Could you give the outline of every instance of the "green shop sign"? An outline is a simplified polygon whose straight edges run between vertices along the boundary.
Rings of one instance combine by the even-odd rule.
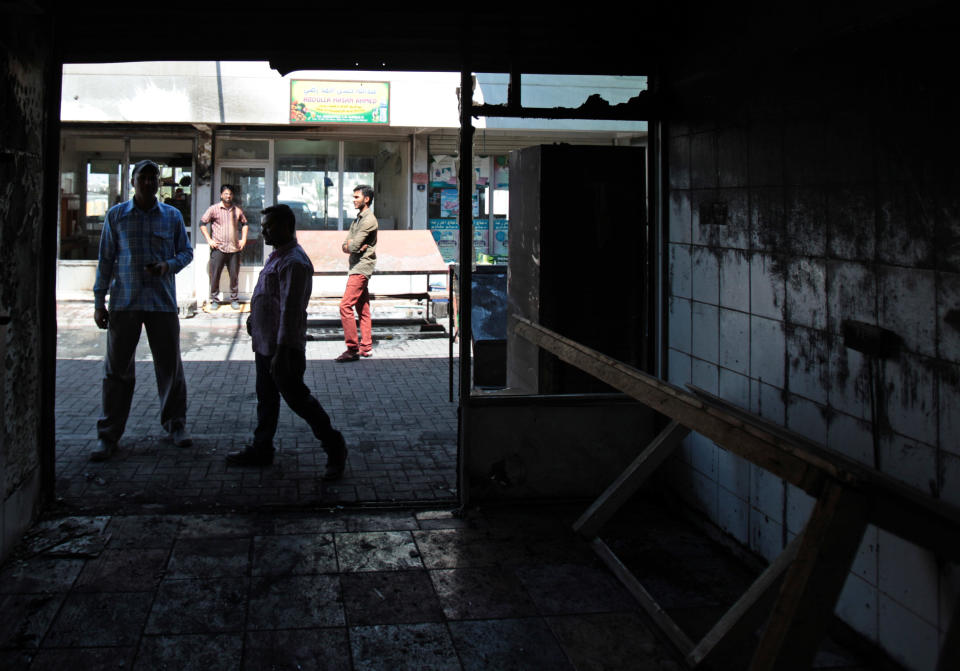
[[[290,114],[289,119],[291,123],[345,123],[389,125],[389,82],[368,82],[301,80],[291,80]]]

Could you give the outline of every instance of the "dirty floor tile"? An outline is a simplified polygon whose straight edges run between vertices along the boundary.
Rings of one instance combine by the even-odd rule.
[[[222,578],[217,579],[183,580],[164,580],[158,589],[144,633],[150,634],[176,634],[238,631],[243,628],[247,590],[247,578]]]
[[[472,619],[513,618],[537,615],[536,607],[520,581],[512,571],[495,567],[478,567],[476,568],[444,569],[430,571],[430,576],[446,617],[452,620]]]
[[[336,534],[335,539],[340,570],[344,572],[365,571],[381,571],[423,567],[419,552],[410,531],[380,531]]]
[[[192,515],[183,517],[179,533],[180,538],[231,538],[251,537],[268,533],[272,527],[272,522],[267,518],[251,515]]]
[[[427,573],[421,569],[408,571],[352,573],[341,575],[344,605],[349,625],[393,624],[443,621],[444,617]]]
[[[30,667],[31,671],[63,671],[67,669],[82,669],[86,670],[105,669],[131,669],[136,649],[132,647],[116,648],[73,648],[40,650],[34,657]],[[7,668],[0,664],[0,668]]]
[[[51,622],[58,611],[64,599],[64,595],[27,594],[0,596],[0,648],[33,648],[38,647]]]
[[[492,566],[498,564],[503,557],[497,532],[491,529],[466,529],[423,530],[412,532],[423,557],[424,565],[428,568],[454,568],[478,566]]]
[[[247,538],[182,538],[176,542],[167,569],[167,579],[237,577],[246,575],[249,563],[249,549],[251,540]]]
[[[637,609],[637,604],[616,579],[604,568],[567,564],[559,565],[525,566],[517,569],[517,574],[543,615],[601,612],[628,611]]]
[[[341,598],[339,577],[335,575],[313,575],[309,576],[271,577],[253,578],[250,591],[248,625],[249,630],[285,629],[316,627],[343,626],[345,622]]]
[[[295,669],[299,671],[339,671],[350,668],[350,655],[345,628],[329,628],[321,629],[247,632],[244,649],[244,671],[261,671],[265,669]]]
[[[346,517],[331,514],[326,516],[287,515],[274,519],[270,533],[279,535],[288,534],[320,534],[347,531]]]
[[[254,557],[252,571],[252,576],[276,576],[333,573],[337,571],[336,553],[332,534],[285,535],[261,536],[254,538]]]
[[[158,636],[144,636],[133,669],[137,671],[154,671],[162,669],[176,669],[180,671],[231,671],[240,668],[243,641],[241,634],[194,634],[192,635]]]
[[[132,646],[137,642],[148,614],[153,593],[74,593],[67,598],[43,643],[44,647],[73,647]]]
[[[416,517],[412,512],[386,512],[375,514],[351,514],[345,518],[346,532],[382,531],[413,530],[418,528]]]
[[[383,625],[355,627],[350,627],[350,639],[355,671],[460,671],[461,667],[459,663],[446,627],[442,624],[423,623],[417,624]]]
[[[62,592],[68,591],[84,567],[85,560],[81,559],[55,558],[33,558],[29,560],[13,561],[0,573],[0,594],[20,594]]]
[[[451,634],[465,671],[483,671],[491,668],[500,671],[559,671],[572,669],[558,643],[546,623],[540,618],[453,622],[449,623]]]
[[[633,668],[654,671],[671,668],[681,670],[680,660],[661,644],[637,613],[600,613],[584,615],[548,617],[548,623],[572,662],[577,669],[622,669]]]
[[[111,535],[108,547],[126,546],[142,548],[163,548],[168,549],[172,546],[180,526],[180,518],[176,516],[165,516],[136,515],[132,516],[113,516],[106,531]]]
[[[82,592],[152,592],[163,578],[169,550],[161,549],[139,549],[129,548],[113,549],[107,548],[95,559],[89,560],[76,582],[75,591]]]

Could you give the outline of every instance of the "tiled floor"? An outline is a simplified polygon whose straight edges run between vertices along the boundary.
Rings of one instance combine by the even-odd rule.
[[[60,518],[35,527],[0,574],[0,669],[26,669],[371,669],[631,669],[672,670],[681,668],[675,655],[649,628],[637,606],[583,542],[572,535],[569,525],[574,509],[549,509],[457,517],[447,511],[251,515],[117,516]]]

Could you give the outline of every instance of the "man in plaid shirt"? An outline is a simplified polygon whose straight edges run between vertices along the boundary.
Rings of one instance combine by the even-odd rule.
[[[102,414],[97,423],[98,445],[89,457],[97,462],[108,459],[116,450],[129,414],[135,385],[135,352],[142,329],[145,325],[152,354],[161,404],[161,424],[177,447],[187,447],[193,443],[185,424],[187,396],[179,343],[179,322],[174,275],[190,263],[193,257],[181,213],[175,207],[158,202],[160,167],[150,159],[135,163],[132,179],[134,199],[113,206],[106,215],[100,241],[99,256],[94,292],[95,305],[94,320],[99,328],[108,330],[102,389]],[[106,307],[107,292],[110,296],[109,312]]]

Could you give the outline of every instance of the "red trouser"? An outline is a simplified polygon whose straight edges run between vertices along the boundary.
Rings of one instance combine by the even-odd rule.
[[[350,274],[339,306],[346,347],[350,351],[369,352],[372,348],[372,325],[368,291],[367,286],[369,278],[361,274]],[[354,307],[359,318],[360,338],[359,343],[357,337],[357,326]]]

